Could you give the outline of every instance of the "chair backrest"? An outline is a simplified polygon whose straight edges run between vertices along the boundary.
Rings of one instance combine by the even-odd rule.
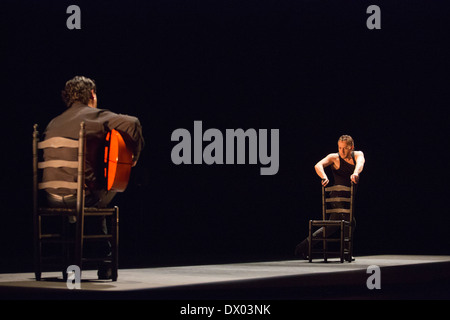
[[[337,185],[329,187],[322,187],[322,214],[324,220],[328,220],[331,213],[337,213],[348,214],[348,221],[352,221],[354,212],[354,187],[353,182],[350,187],[341,185]]]
[[[35,212],[38,207],[39,190],[48,189],[54,189],[65,188],[74,190],[77,195],[77,204],[76,209],[79,214],[84,207],[84,195],[85,191],[84,187],[85,183],[85,151],[86,147],[85,128],[85,122],[80,123],[79,139],[77,140],[61,137],[54,137],[43,141],[39,141],[39,133],[37,129],[37,124],[34,125],[33,132],[33,205]],[[39,171],[48,168],[63,168],[61,167],[77,169],[77,182],[59,181],[41,181]],[[48,149],[46,148],[70,148],[77,149],[77,161],[57,160],[40,161],[40,150]]]

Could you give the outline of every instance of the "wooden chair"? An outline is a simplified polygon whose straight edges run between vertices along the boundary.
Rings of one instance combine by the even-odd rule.
[[[308,246],[309,244],[308,252],[309,262],[312,262],[313,255],[318,253],[322,254],[325,263],[330,256],[339,256],[341,263],[345,260],[352,262],[353,236],[354,200],[354,186],[352,182],[351,187],[339,185],[328,187],[322,187],[322,220],[310,220],[309,225]],[[331,214],[343,214],[347,215],[347,219],[335,220],[330,220]],[[337,242],[339,247],[339,251],[333,251],[329,249],[329,243]],[[319,249],[314,249],[315,242],[322,242],[322,247]],[[330,237],[330,233],[338,234],[338,238]],[[313,235],[316,231],[316,236]]]
[[[34,125],[33,136],[33,204],[35,263],[35,274],[36,280],[40,280],[44,267],[49,268],[56,266],[62,270],[64,279],[68,278],[66,270],[69,265],[76,265],[81,269],[91,263],[101,263],[111,267],[112,274],[111,279],[116,282],[118,275],[118,244],[119,211],[118,207],[108,208],[85,207],[85,158],[86,142],[85,123],[80,123],[79,139],[75,140],[62,137],[56,137],[40,142],[37,125]],[[44,189],[53,189],[64,188],[72,190],[76,195],[76,206],[72,208],[55,208],[47,206]],[[42,182],[42,175],[43,169],[51,167],[56,168],[61,167],[70,168],[77,171],[77,182],[55,181],[48,181]],[[74,161],[57,160],[43,161],[42,155],[45,148],[72,148],[77,149],[78,159]],[[88,258],[83,255],[84,242],[105,241],[111,245],[111,256],[105,257],[92,257]],[[110,222],[108,234],[85,234],[85,227],[91,217],[100,217],[105,216]],[[51,224],[50,219],[56,219],[62,222],[57,232],[44,232],[46,223]],[[63,249],[60,254],[46,255],[43,251],[43,246],[48,246],[52,243]],[[69,227],[69,217],[75,218],[75,234],[71,237],[67,231]],[[69,255],[69,249],[73,254]]]

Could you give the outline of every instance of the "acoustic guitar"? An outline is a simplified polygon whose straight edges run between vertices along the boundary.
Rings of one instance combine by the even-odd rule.
[[[126,145],[122,136],[118,131],[113,129],[112,131],[108,132],[106,139],[104,159],[105,167],[104,172],[107,185],[107,190],[111,190],[117,192],[123,192],[127,187],[133,162],[133,155],[129,148]]]

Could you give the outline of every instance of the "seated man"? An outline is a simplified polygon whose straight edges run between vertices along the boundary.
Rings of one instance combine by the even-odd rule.
[[[85,179],[86,191],[85,206],[107,207],[117,193],[107,190],[104,174],[104,150],[106,134],[114,128],[121,133],[127,145],[133,152],[134,166],[137,162],[144,144],[141,123],[136,117],[114,113],[108,110],[97,108],[96,82],[88,78],[78,76],[66,82],[62,97],[67,107],[65,111],[53,119],[48,125],[44,133],[44,139],[55,137],[61,137],[79,139],[80,122],[85,122],[86,134],[86,150]],[[76,207],[76,195],[73,190],[65,189],[47,189],[47,197],[50,207]],[[73,182],[77,180],[77,168],[44,168],[43,181],[55,180]],[[62,160],[77,161],[77,150],[66,148],[46,148],[44,152],[44,160]],[[103,218],[96,227],[106,233],[106,225]]]
[[[334,185],[351,186],[352,183],[357,184],[359,180],[359,174],[363,171],[365,160],[363,152],[354,150],[354,140],[349,135],[342,135],[338,141],[338,153],[331,153],[317,163],[314,168],[317,174],[322,180],[322,185],[324,186],[328,185],[329,180],[325,172],[326,167],[331,166],[334,179]],[[308,259],[308,239],[306,239],[296,246],[295,254],[305,259]],[[345,214],[340,214],[336,213],[330,215],[330,220],[347,220],[348,216]],[[329,237],[331,235],[337,230],[330,227],[326,229]],[[322,228],[313,233],[313,238],[322,234]]]
[[[105,190],[105,183],[103,170],[104,144],[107,132],[113,129],[121,132],[129,148],[134,152],[134,164],[136,164],[144,144],[141,124],[136,117],[121,114],[117,114],[107,110],[97,108],[97,98],[95,81],[87,78],[77,76],[66,83],[62,96],[67,108],[63,113],[53,119],[48,125],[45,131],[45,139],[56,137],[62,137],[78,139],[80,123],[84,121],[86,125],[86,202],[86,206],[106,207],[113,198],[116,193]],[[46,168],[44,172],[43,181],[56,180],[75,182],[77,174],[76,169],[69,170],[65,168]],[[74,206],[76,199],[72,191],[61,189],[50,190],[48,200],[55,206],[65,205]],[[55,159],[77,161],[76,150],[60,148],[62,149],[45,149],[44,156],[46,161]]]

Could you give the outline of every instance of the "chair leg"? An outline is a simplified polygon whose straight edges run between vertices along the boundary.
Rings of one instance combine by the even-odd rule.
[[[308,256],[309,262],[312,262],[312,222],[310,219],[309,223],[309,227],[308,242]]]
[[[34,265],[35,273],[35,277],[37,281],[40,281],[41,279],[41,255],[42,253],[40,241],[36,239],[35,242]]]
[[[74,263],[72,263],[80,268],[80,276],[81,278],[82,268],[83,251],[84,233],[84,215],[82,214],[79,216],[77,216],[75,236],[75,244]]]
[[[326,230],[326,226],[322,226],[323,232],[323,256],[324,262],[327,262],[328,254],[328,244]]]
[[[39,240],[35,240],[37,241],[35,251],[36,249],[35,256],[35,279],[40,282],[42,273],[41,268],[41,260],[42,250],[41,245]]]
[[[62,270],[63,280],[66,281],[67,279],[67,273],[66,269],[70,264],[70,252],[69,248],[70,244],[70,233],[69,218],[67,217],[61,217],[62,223],[62,228],[61,226],[62,234],[62,248],[63,262],[63,266]]]
[[[348,255],[347,260],[348,262],[352,262],[353,250],[353,241],[352,226],[349,226],[348,229]]]
[[[40,281],[42,272],[41,271],[41,264],[42,258],[41,260],[42,252],[42,246],[40,240],[41,227],[40,225],[41,221],[41,217],[40,216],[35,219],[34,226],[34,259],[35,277],[37,281]]]
[[[344,261],[344,220],[342,220],[340,226],[340,262],[343,263]]]
[[[119,239],[119,209],[116,205],[116,207],[114,207],[115,211],[115,213],[113,217],[112,225],[112,229],[111,231],[113,236],[112,253],[112,281],[117,281],[118,275],[118,261]]]

